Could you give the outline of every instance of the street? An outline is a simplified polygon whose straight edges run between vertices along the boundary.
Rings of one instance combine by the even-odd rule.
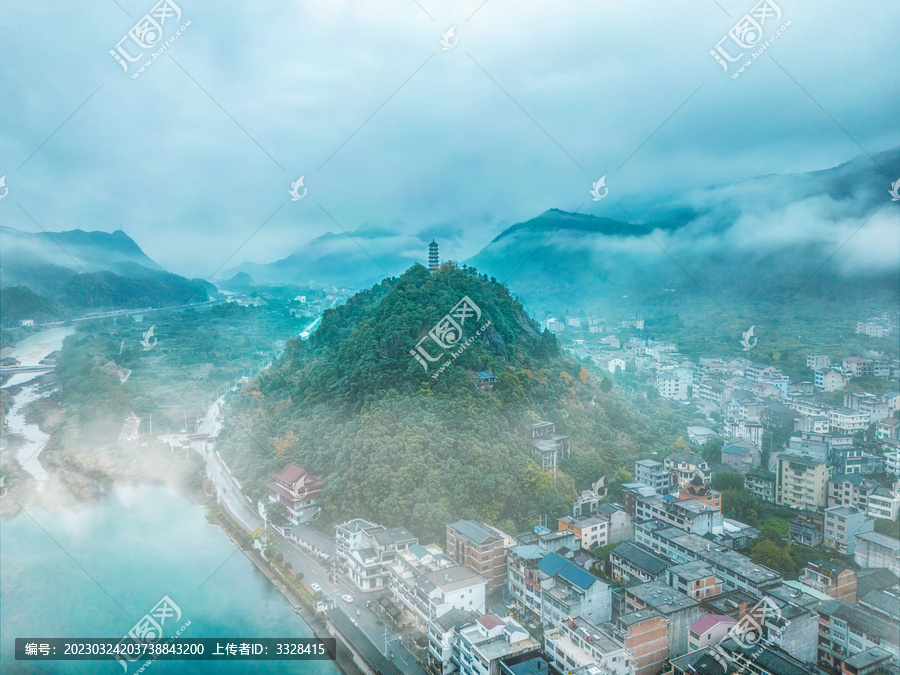
[[[276,550],[281,553],[294,570],[303,574],[303,580],[307,587],[314,583],[319,584],[323,595],[334,600],[336,606],[341,608],[359,627],[381,652],[385,654],[385,636],[388,640],[387,653],[393,652],[393,660],[396,666],[407,675],[425,675],[425,671],[406,647],[400,643],[399,637],[389,627],[386,632],[385,623],[378,616],[372,593],[362,593],[344,581],[339,574],[337,583],[332,582],[329,570],[290,539],[284,537],[274,528],[269,528],[268,532],[275,541]],[[264,523],[256,510],[242,493],[238,484],[228,471],[214,448],[207,445],[204,455],[208,475],[217,488],[218,498],[243,525],[248,532],[263,527]],[[220,398],[211,405],[199,426],[198,433],[216,436],[222,427],[217,415],[224,399]],[[346,594],[353,597],[353,603],[348,603],[339,597]],[[371,608],[366,607],[367,600],[373,600]]]

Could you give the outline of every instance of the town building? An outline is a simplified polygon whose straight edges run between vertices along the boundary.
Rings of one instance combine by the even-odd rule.
[[[621,504],[607,502],[599,505],[593,515],[598,518],[607,522],[607,543],[612,544],[633,539],[634,533],[634,525],[631,517],[625,508]]]
[[[872,531],[857,534],[855,543],[854,562],[862,568],[885,568],[900,576],[900,540],[886,536]]]
[[[823,370],[816,370],[814,373],[814,386],[826,393],[842,389],[846,386],[847,380],[841,371],[832,368],[828,368]]]
[[[672,475],[670,471],[666,469],[662,463],[654,460],[646,459],[636,461],[634,471],[635,481],[654,488],[657,493],[664,495],[668,493],[672,485]]]
[[[646,609],[627,613],[616,618],[615,622],[603,624],[603,628],[616,639],[622,642],[627,650],[632,654],[632,662],[634,669],[634,675],[656,675],[664,662],[668,659],[669,647],[669,627],[665,617],[655,610]]]
[[[831,365],[830,356],[824,353],[811,353],[807,355],[807,368],[814,370],[823,370]]]
[[[550,471],[556,468],[559,459],[569,457],[571,450],[569,436],[556,434],[555,423],[540,421],[528,426],[525,436],[525,445],[532,455],[540,458],[542,471]]]
[[[636,501],[636,520],[657,520],[674,526],[687,532],[700,535],[721,533],[723,529],[723,517],[721,511],[705,503],[694,499],[678,500],[672,495],[654,495],[647,497],[638,497]]]
[[[872,363],[870,360],[858,357],[848,357],[843,360],[842,365],[842,370],[850,377],[858,377],[873,376],[873,371]]]
[[[671,455],[665,459],[664,466],[673,475],[673,485],[678,486],[684,483],[689,483],[696,474],[706,483],[710,478],[708,463],[695,453],[691,452],[679,452]]]
[[[624,589],[624,601],[625,613],[652,609],[667,620],[668,632],[668,651],[667,658],[671,659],[688,652],[688,628],[703,615],[698,602],[660,581],[651,581]]]
[[[307,522],[313,519],[321,510],[319,501],[324,483],[322,477],[311,474],[303,468],[288,462],[280,472],[271,474],[273,481],[266,484],[270,491],[269,498],[269,503],[279,502],[285,507],[288,518],[293,525]]]
[[[892,417],[886,417],[876,423],[875,429],[876,437],[881,440],[888,439],[898,440],[900,437],[900,420]]]
[[[701,560],[709,564],[722,584],[724,590],[741,589],[760,598],[766,589],[781,582],[781,575],[769,568],[755,563],[746,556],[725,547],[718,547],[704,537],[687,533],[677,528],[668,526],[663,523],[650,521],[635,524],[635,542],[654,552],[679,563]]]
[[[737,624],[736,620],[728,616],[713,614],[706,614],[689,627],[688,638],[688,653],[716,645],[726,636],[733,626]]]
[[[860,474],[844,474],[828,480],[828,506],[850,506],[865,512],[869,517],[896,520],[900,510],[900,492],[893,494],[875,481],[865,478]]]
[[[664,579],[666,570],[670,566],[671,562],[659,556],[632,542],[623,542],[610,552],[609,560],[613,578],[618,582],[627,583],[634,581],[643,582]]]
[[[824,526],[825,518],[822,512],[803,510],[798,512],[795,518],[789,523],[789,537],[792,542],[812,548],[820,546],[824,540]]]
[[[870,415],[866,413],[848,408],[842,407],[830,408],[827,412],[830,422],[831,430],[848,435],[852,435],[859,431],[866,430],[870,424]]]
[[[895,660],[900,659],[900,635],[896,623],[869,610],[840,600],[833,600],[818,606],[817,611],[819,615],[818,665],[838,673],[859,673],[860,660],[855,658],[862,654],[864,659],[874,656],[879,659],[886,653]],[[868,669],[862,672],[876,672]]]
[[[856,508],[847,506],[836,506],[825,509],[824,542],[825,548],[833,550],[844,555],[853,555],[855,551],[855,538],[857,534],[862,534],[873,531],[874,520],[866,515],[866,513]]]
[[[547,552],[556,552],[563,548],[571,550],[576,550],[580,548],[580,540],[576,534],[570,530],[563,530],[553,531],[548,528],[540,526],[536,526],[532,530],[515,535],[515,539],[519,545],[535,545]]]
[[[451,675],[458,672],[457,662],[458,658],[453,651],[457,640],[457,630],[475,623],[478,616],[475,612],[457,609],[452,609],[442,615],[428,622],[428,663],[430,670],[440,675]]]
[[[722,464],[730,467],[732,471],[741,475],[745,475],[750,471],[754,469],[759,469],[761,464],[761,451],[757,444],[753,442],[738,438],[732,438],[721,449]]]
[[[604,546],[608,544],[609,532],[609,521],[598,517],[578,518],[578,519],[567,516],[562,518],[558,519],[559,530],[567,530],[571,531],[580,539],[581,547],[586,550],[590,550],[596,546]]]
[[[721,511],[721,492],[712,489],[703,481],[699,475],[695,475],[690,482],[681,484],[680,488],[675,497],[678,501],[695,500],[711,507],[716,510]]]
[[[349,579],[362,591],[374,590],[384,588],[388,582],[389,567],[397,561],[398,553],[418,543],[418,539],[401,527],[388,528],[357,518],[335,526],[336,535],[335,539],[337,559],[344,569]]]
[[[689,386],[686,381],[671,373],[667,372],[658,372],[656,378],[656,387],[660,395],[664,398],[672,400],[683,400],[689,397]]]
[[[609,620],[611,609],[610,587],[592,574],[555,553],[547,553],[535,545],[515,546],[509,551],[507,584],[509,593],[522,610],[532,615],[547,626],[554,626],[567,617],[580,616],[595,623]]]
[[[855,570],[841,563],[823,558],[810,562],[801,570],[800,582],[825,594],[831,598],[845,601],[851,604],[856,603],[857,593],[857,576]]]
[[[900,477],[900,451],[894,451],[884,452],[884,461],[885,471],[896,476]]]
[[[710,564],[702,560],[697,560],[670,566],[665,572],[665,581],[668,585],[694,599],[700,601],[712,596],[721,594],[723,590],[722,585],[717,577],[714,569]]]
[[[336,546],[334,540],[311,526],[304,524],[300,524],[290,527],[287,531],[287,536],[312,555],[321,561],[327,562],[331,560],[336,552]]]
[[[693,652],[673,660],[671,664],[671,675],[729,675],[733,673],[752,673],[756,675],[826,675],[826,672],[796,657],[773,644],[759,643],[746,646],[729,637],[714,648],[710,647]]]
[[[507,675],[515,671],[503,670],[501,666],[502,662],[517,657],[530,658],[539,651],[539,644],[518,621],[510,617],[501,618],[493,614],[485,614],[469,625],[458,629],[454,652],[460,675]]]
[[[769,503],[775,503],[776,497],[776,486],[777,480],[774,472],[761,469],[755,469],[747,472],[744,476],[744,484],[745,490],[762,500]]]
[[[544,633],[544,647],[547,655],[551,657],[555,666],[566,673],[588,666],[596,666],[598,671],[587,670],[585,675],[633,675],[635,671],[632,652],[625,648],[624,641],[607,630],[580,617],[571,617],[556,627]]]
[[[778,456],[776,474],[776,504],[790,506],[795,508],[816,510],[825,507],[827,502],[826,492],[827,482],[830,476],[829,468],[825,462],[808,456],[789,453],[785,453]]]
[[[468,566],[487,582],[487,592],[490,593],[502,587],[506,582],[506,566],[507,550],[517,543],[512,538],[497,529],[485,524],[467,520],[461,520],[446,526],[446,548],[447,556],[459,564]]]

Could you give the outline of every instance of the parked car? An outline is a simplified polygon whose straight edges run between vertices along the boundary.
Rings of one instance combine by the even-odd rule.
[[[321,586],[317,583],[312,583],[311,585],[311,589],[315,592],[317,593],[321,591]]]
[[[353,603],[353,598],[350,594],[345,594],[341,596],[343,600],[348,603]]]
[[[368,608],[370,607],[372,602],[371,600],[367,600],[366,603],[366,607]]]

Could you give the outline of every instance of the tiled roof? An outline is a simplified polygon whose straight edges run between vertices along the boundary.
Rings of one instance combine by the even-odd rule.
[[[654,576],[659,574],[666,570],[669,564],[661,558],[645,550],[636,544],[629,542],[623,542],[617,547],[613,551],[616,555],[630,562],[636,566]]]
[[[477,622],[489,630],[498,626],[505,626],[506,622],[499,617],[493,614],[485,614],[477,619]]]
[[[554,553],[549,553],[537,563],[537,567],[546,573],[552,576],[557,576],[582,589],[587,589],[596,582],[600,581],[596,576],[588,572],[582,568],[568,561]]]
[[[724,622],[732,624],[737,624],[736,620],[728,616],[716,614],[707,614],[690,626],[689,630],[696,632],[698,635],[702,635],[718,624]]]
[[[477,522],[466,520],[461,520],[450,526],[454,530],[461,536],[474,543],[479,544],[483,543],[489,539],[496,539],[498,536]]]

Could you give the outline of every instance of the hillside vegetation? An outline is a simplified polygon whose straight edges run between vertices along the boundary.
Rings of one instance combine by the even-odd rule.
[[[607,394],[591,368],[562,353],[554,335],[541,332],[503,285],[471,270],[446,264],[433,273],[418,265],[351,298],[345,305],[325,312],[320,326],[308,341],[290,340],[282,358],[241,391],[230,408],[230,418],[220,435],[220,452],[254,497],[262,497],[270,473],[290,461],[326,477],[325,520],[359,516],[390,525],[403,525],[423,537],[440,540],[446,523],[462,517],[492,522],[511,531],[535,524],[540,516],[564,514],[576,492],[603,475],[626,478],[633,458],[653,447],[665,447],[683,430],[684,416],[614,387]],[[432,377],[451,352],[425,370],[409,351],[465,296],[483,312],[466,320],[462,343],[472,342],[437,378]],[[540,419],[556,423],[558,433],[571,435],[572,456],[555,476],[543,471],[527,451],[521,436],[528,424]],[[493,389],[478,389],[472,375],[486,369],[499,376]],[[438,351],[429,339],[425,347],[435,357]]]

